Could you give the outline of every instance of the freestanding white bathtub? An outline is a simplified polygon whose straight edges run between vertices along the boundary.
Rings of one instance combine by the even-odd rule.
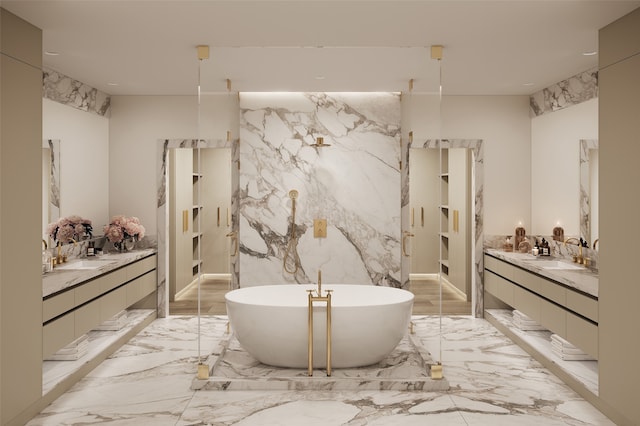
[[[241,346],[260,363],[279,367],[308,368],[308,289],[316,289],[316,285],[270,285],[237,289],[226,294],[227,310],[232,327]],[[411,316],[414,296],[411,292],[396,288],[367,285],[345,285],[322,285],[323,294],[326,289],[332,290],[332,368],[345,368],[371,365],[380,361],[393,351],[407,331]],[[314,368],[326,368],[326,304],[315,302],[314,307]]]

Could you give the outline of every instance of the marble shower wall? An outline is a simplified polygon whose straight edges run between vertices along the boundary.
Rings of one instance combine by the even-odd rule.
[[[393,93],[241,93],[240,98],[240,185],[239,194],[240,286],[317,282],[317,270],[322,270],[323,282],[384,285],[400,287],[401,283],[400,258],[400,95]],[[314,238],[314,219],[327,219],[327,238]],[[299,193],[296,203],[295,228],[297,239],[291,239],[292,202],[288,193],[294,189]],[[298,256],[300,268],[294,273],[286,273],[282,265],[286,254],[289,259]],[[326,147],[313,147],[317,137],[323,137]],[[287,269],[294,270],[291,262]]]

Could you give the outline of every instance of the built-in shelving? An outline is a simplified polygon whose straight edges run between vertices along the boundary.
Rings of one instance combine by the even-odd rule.
[[[202,263],[200,249],[201,245],[201,241],[203,234],[200,223],[202,206],[200,198],[200,188],[204,176],[200,170],[200,149],[193,149],[193,202],[194,204],[192,208],[193,234],[193,254],[192,273],[195,278],[202,272]]]
[[[439,175],[440,179],[440,203],[439,207],[440,215],[440,247],[439,272],[447,278],[449,274],[449,264],[448,260],[449,254],[449,194],[449,172],[448,149],[441,149],[440,154],[440,171]]]

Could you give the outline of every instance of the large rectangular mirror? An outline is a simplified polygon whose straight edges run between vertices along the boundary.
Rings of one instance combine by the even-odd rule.
[[[60,216],[61,199],[60,194],[60,169],[61,165],[60,158],[60,140],[56,139],[44,139],[42,149],[42,229],[43,239],[47,240],[47,225],[52,222],[56,221]]]

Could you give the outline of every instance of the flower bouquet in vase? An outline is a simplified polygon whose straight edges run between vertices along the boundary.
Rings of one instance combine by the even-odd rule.
[[[127,217],[123,215],[117,215],[112,217],[110,223],[104,226],[103,230],[105,235],[118,251],[124,252],[133,250],[135,246],[135,243],[143,238],[146,230],[137,217]]]

